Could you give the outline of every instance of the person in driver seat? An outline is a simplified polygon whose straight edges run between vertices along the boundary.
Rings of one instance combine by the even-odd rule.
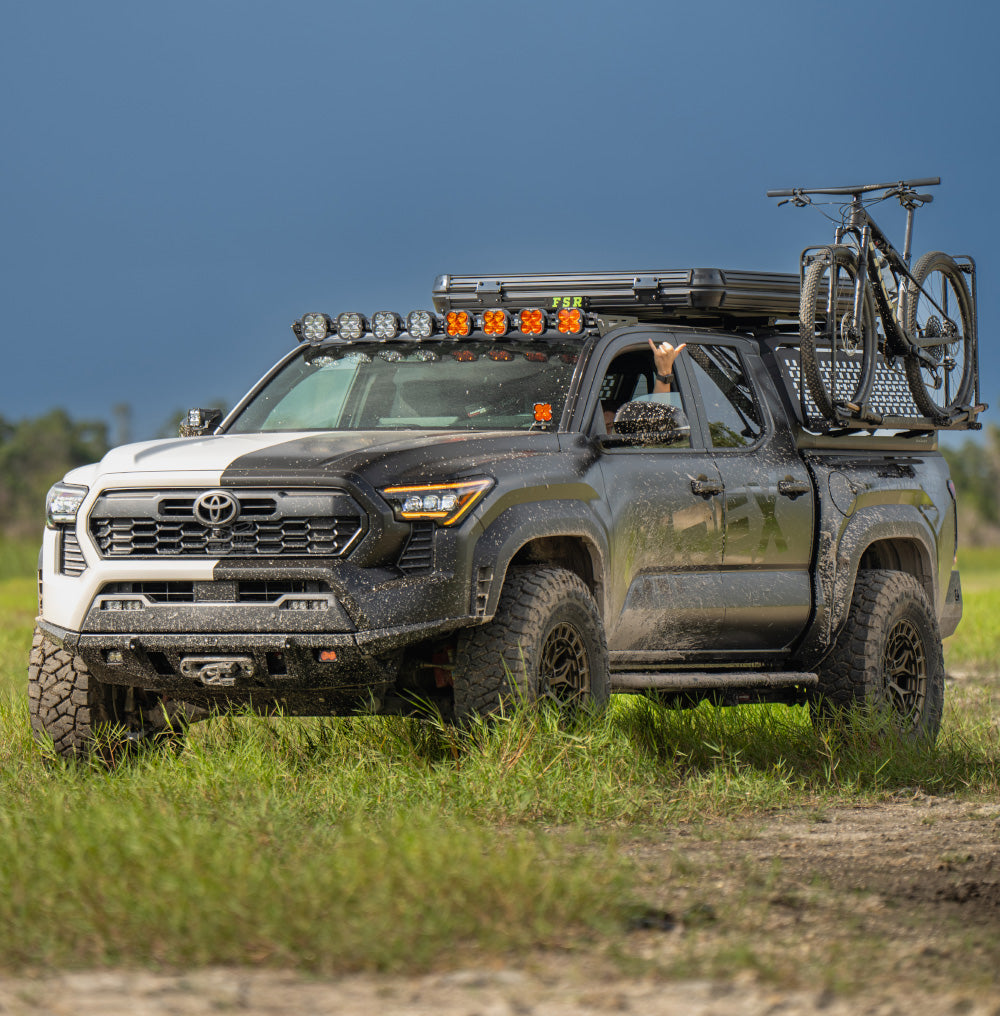
[[[656,344],[651,337],[648,342],[652,351],[655,377],[651,395],[667,394],[674,390],[673,365],[679,355],[686,347],[686,342],[676,347],[666,341]],[[607,434],[614,434],[614,416],[622,404],[608,398],[601,402]],[[641,400],[650,396],[639,396]]]

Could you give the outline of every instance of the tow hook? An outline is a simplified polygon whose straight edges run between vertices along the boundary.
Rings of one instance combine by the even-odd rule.
[[[231,687],[235,685],[238,678],[251,678],[255,671],[254,658],[247,656],[187,656],[180,661],[180,671],[186,677],[196,679],[208,687]]]

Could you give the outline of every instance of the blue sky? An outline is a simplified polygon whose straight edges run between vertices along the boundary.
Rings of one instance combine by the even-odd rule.
[[[767,188],[834,185],[940,175],[934,203],[917,216],[915,247],[973,254],[979,263],[982,397],[1000,404],[1000,356],[990,341],[998,321],[995,177],[1000,145],[1000,15],[993,4],[756,2],[415,2],[174,0],[170,4],[7,0],[0,15],[0,308],[4,354],[0,415],[11,421],[64,405],[75,418],[112,418],[112,405],[131,403],[135,438],[153,436],[177,408],[234,400],[295,341],[288,325],[304,311],[428,307],[431,281],[439,273],[707,266],[795,271],[800,247],[827,239],[829,227],[817,211],[778,207],[763,195]],[[885,204],[878,220],[901,242],[902,213]]]

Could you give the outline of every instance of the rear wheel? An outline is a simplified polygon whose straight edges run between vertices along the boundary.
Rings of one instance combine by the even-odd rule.
[[[832,651],[820,668],[819,700],[813,706],[814,717],[821,722],[843,715],[851,706],[867,704],[888,713],[895,728],[907,739],[933,741],[939,730],[943,708],[944,668],[941,638],[937,618],[923,588],[912,574],[889,570],[859,571],[847,620]]]
[[[913,280],[908,287],[905,327],[910,340],[921,343],[923,352],[932,357],[930,364],[909,353],[905,361],[907,380],[917,408],[931,419],[948,418],[954,410],[969,403],[973,380],[974,364],[972,302],[961,270],[956,262],[942,251],[925,253],[913,269]],[[940,344],[924,344],[930,339],[941,339]]]
[[[460,723],[478,714],[490,714],[515,701],[533,702],[547,697],[568,708],[605,704],[611,692],[606,641],[600,614],[589,591],[577,574],[555,566],[511,567],[506,579],[493,621],[463,633],[457,648],[454,684],[454,718]]]
[[[807,269],[800,297],[800,352],[802,371],[809,392],[822,416],[835,421],[843,415],[856,416],[862,412],[869,395],[875,371],[877,346],[874,303],[869,285],[864,290],[860,327],[853,326],[853,305],[858,268],[856,253],[846,247],[836,246],[826,249]]]
[[[177,741],[183,732],[180,723],[169,719],[166,706],[155,693],[97,681],[82,658],[60,647],[36,628],[29,657],[28,677],[29,711],[32,730],[38,740],[51,739],[57,753],[67,757],[86,757],[96,752],[110,761],[131,744],[143,741]]]

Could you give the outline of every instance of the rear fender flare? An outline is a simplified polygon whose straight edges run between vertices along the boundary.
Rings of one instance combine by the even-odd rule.
[[[885,541],[905,541],[916,546],[921,559],[923,574],[914,576],[923,584],[932,603],[937,603],[935,567],[937,557],[934,531],[916,506],[882,505],[860,509],[847,520],[834,547],[819,548],[814,579],[820,629],[817,633],[825,651],[830,646],[846,620],[862,558],[866,550],[874,544]]]

